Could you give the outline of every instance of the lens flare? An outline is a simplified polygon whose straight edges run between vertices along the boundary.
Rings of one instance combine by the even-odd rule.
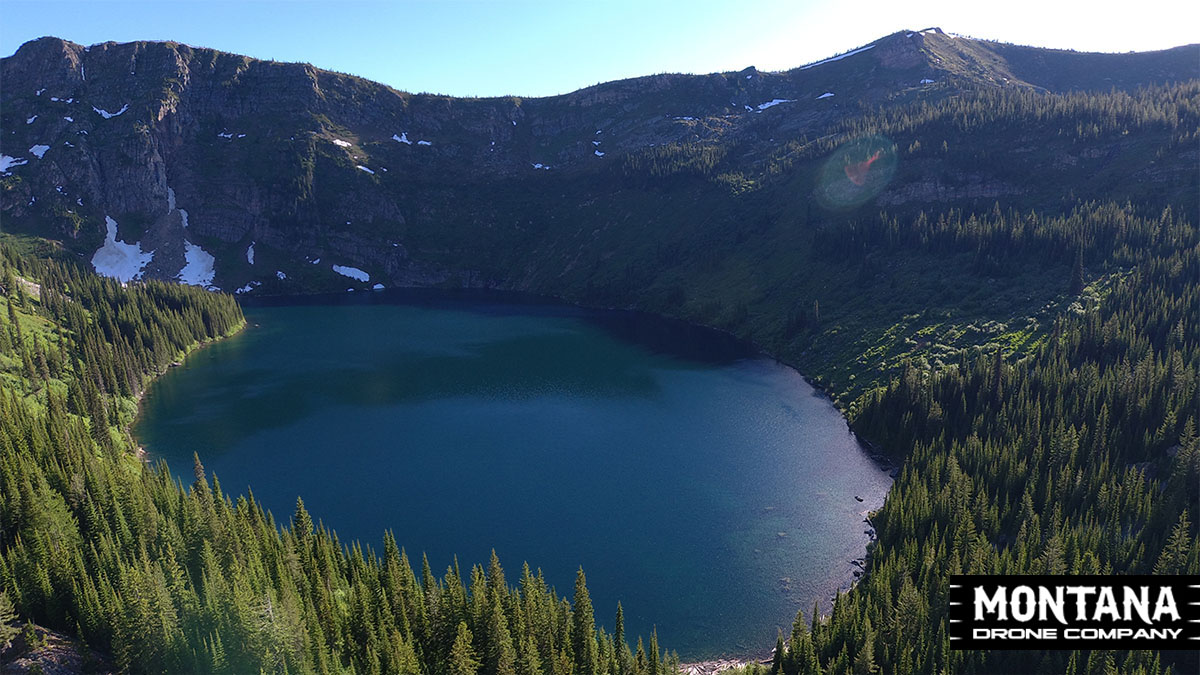
[[[897,160],[893,142],[881,136],[871,136],[849,142],[835,150],[821,168],[814,193],[819,203],[827,209],[836,210],[847,210],[859,206],[877,195],[890,182],[896,170]]]

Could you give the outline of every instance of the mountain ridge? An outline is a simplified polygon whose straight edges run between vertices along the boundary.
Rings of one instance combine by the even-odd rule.
[[[820,374],[837,361],[829,354],[816,357],[788,327],[819,300],[825,320],[857,318],[867,305],[849,285],[833,288],[820,275],[844,275],[809,261],[828,233],[878,220],[882,211],[906,221],[925,211],[980,213],[999,207],[1067,214],[1089,199],[1193,209],[1195,82],[1195,46],[1135,55],[1077,54],[975,41],[928,30],[901,31],[827,59],[779,73],[743,71],[702,75],[653,75],[601,84],[554,97],[465,99],[400,92],[353,76],[168,43],[104,43],[89,48],[53,38],[28,43],[0,64],[4,90],[0,211],[5,231],[59,240],[67,253],[89,264],[100,250],[130,266],[125,276],[184,280],[247,294],[282,294],[429,285],[501,288],[552,295],[584,304],[640,308],[730,330]],[[835,206],[815,198],[830,157],[866,138],[890,148],[895,174],[858,205]],[[1089,91],[1064,87],[1072,72],[1085,72]]]
[[[801,136],[878,105],[956,95],[967,82],[970,86],[1041,87],[997,65],[990,43],[952,37],[935,28],[894,33],[839,55],[774,74],[751,70],[703,75],[661,74],[603,83],[558,96],[529,99],[514,96],[467,99],[401,92],[386,86],[304,64],[267,62],[171,42],[102,43],[88,47],[49,37],[27,43],[2,63],[6,97],[4,127],[37,143],[32,134],[59,112],[46,134],[57,137],[52,147],[60,153],[84,135],[124,125],[122,145],[130,166],[120,166],[85,152],[83,173],[59,166],[52,187],[61,194],[63,182],[75,183],[76,209],[68,202],[43,218],[60,222],[33,228],[76,237],[81,231],[95,243],[103,233],[103,216],[134,215],[134,234],[167,205],[168,173],[176,173],[181,203],[196,205],[189,179],[205,167],[187,166],[190,157],[202,156],[202,164],[226,163],[253,182],[239,186],[215,179],[225,199],[191,215],[199,233],[223,241],[256,241],[273,219],[288,218],[306,229],[315,227],[308,210],[287,206],[310,199],[317,164],[332,159],[340,171],[361,172],[382,183],[396,166],[371,166],[371,160],[401,164],[408,184],[424,182],[419,161],[397,152],[417,150],[438,158],[445,174],[428,182],[452,185],[461,180],[527,178],[530,170],[603,172],[600,161],[663,144],[771,139],[745,150],[758,159],[776,135]],[[406,207],[386,184],[370,196],[371,214],[359,214],[347,203],[326,210],[380,220],[381,229],[404,231]],[[1,205],[9,222],[37,214],[31,199],[58,197],[30,192]],[[219,156],[221,143],[260,144],[235,163]],[[1180,76],[1161,63],[1135,83]],[[1150,55],[1177,62],[1188,46]],[[10,138],[4,138],[5,154],[29,162],[29,152],[8,151]],[[84,98],[95,113],[67,114]],[[1034,50],[1043,61],[1066,53]],[[1026,64],[1024,71],[1052,72],[1054,68]],[[1030,48],[997,47],[1025,56]],[[53,88],[45,100],[29,94]],[[339,153],[327,153],[326,143],[339,144]],[[273,155],[271,163],[256,165],[264,154]],[[138,139],[140,124],[153,132]],[[168,253],[171,268],[182,258]],[[165,266],[154,275],[172,278]],[[89,85],[85,62],[93,63]],[[17,173],[34,171],[27,163]]]

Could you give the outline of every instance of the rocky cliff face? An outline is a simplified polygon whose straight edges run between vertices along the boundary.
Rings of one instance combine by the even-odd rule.
[[[30,42],[1,63],[2,227],[61,239],[86,259],[106,243],[106,216],[118,224],[115,239],[154,254],[141,271],[144,278],[191,279],[198,273],[191,261],[212,255],[216,287],[264,292],[439,283],[533,287],[553,286],[553,275],[571,273],[580,253],[632,218],[654,218],[654,199],[630,193],[628,157],[667,146],[719,147],[729,182],[751,187],[767,177],[781,145],[826,134],[845,118],[884,105],[949,96],[968,86],[996,85],[1037,88],[1038,69],[1023,51],[1009,58],[1022,61],[1018,78],[997,46],[926,31],[897,33],[843,56],[778,74],[748,70],[707,75],[658,75],[602,84],[553,98],[462,99],[412,94],[305,64],[275,63],[170,42],[106,43],[86,47],[50,37]],[[943,182],[926,176],[883,197],[887,204],[1023,193],[1023,187],[980,174],[964,189],[942,189]],[[333,265],[363,269],[369,282],[337,274]],[[581,213],[605,212],[583,218],[592,229],[572,228]],[[1047,51],[1044,62],[1064,58]]]

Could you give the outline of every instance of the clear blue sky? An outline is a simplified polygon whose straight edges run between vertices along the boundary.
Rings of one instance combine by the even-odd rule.
[[[49,34],[87,45],[105,41],[171,40],[269,59],[300,61],[377,80],[402,90],[478,96],[510,94],[537,96],[567,92],[599,82],[662,72],[706,73],[755,66],[762,70],[783,70],[850,49],[897,30],[939,26],[950,32],[1022,44],[1092,51],[1139,51],[1166,48],[1197,41],[1200,2],[1163,0],[1067,2],[1056,0],[932,0],[924,3],[889,0],[693,0],[686,2],[610,0],[439,1],[281,0],[170,0],[136,1],[0,0],[0,55],[10,55],[25,41]]]

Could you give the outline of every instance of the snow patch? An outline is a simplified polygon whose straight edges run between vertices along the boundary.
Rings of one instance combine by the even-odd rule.
[[[386,287],[381,283],[377,283],[373,285],[372,290],[382,290]]]
[[[418,140],[416,145],[423,146],[431,146],[432,144],[430,141],[426,140]]]
[[[374,175],[375,173],[374,171],[367,167],[362,165],[357,165],[357,168],[369,174]]]
[[[935,82],[935,80],[931,79],[922,79],[919,84],[931,84]]]
[[[697,118],[690,116],[678,116],[673,118],[674,120],[689,121],[695,121]],[[598,144],[597,140],[592,142],[595,144]]]
[[[38,115],[34,115],[28,118],[27,117],[26,125],[31,124],[37,119]]]
[[[753,75],[746,75],[745,79],[752,79]]]
[[[760,112],[780,104],[794,102],[794,99],[781,99],[777,98],[772,100],[758,105],[757,108]]]
[[[73,118],[69,116],[64,116],[64,118],[63,119],[69,122],[74,122]]]
[[[336,264],[332,266],[333,271],[343,276],[355,279],[362,282],[367,282],[370,278],[369,274],[362,270],[354,267],[337,265]]]
[[[351,147],[352,145],[351,143],[340,139],[333,139],[332,142],[340,147]]]
[[[254,247],[256,242],[252,242],[246,250],[246,258],[249,264],[254,265]]]
[[[128,110],[129,104],[127,103],[118,111],[114,113],[111,113],[105,110],[93,106],[93,110],[103,118],[107,120],[120,115]]]
[[[811,64],[803,66],[798,69],[802,70],[807,69],[841,60],[848,57],[861,53],[873,48],[875,45],[872,44],[846,53],[838,56],[833,57]]]
[[[178,280],[182,283],[211,289],[215,276],[214,268],[215,258],[199,246],[184,240],[186,265],[179,271]]]
[[[188,214],[186,210],[180,209],[179,208],[179,212],[181,217],[182,228],[187,229],[189,225],[188,220]]]
[[[42,159],[45,153],[50,149],[50,145],[38,144],[29,148],[29,152],[34,155],[39,159]]]
[[[321,259],[319,257],[314,260],[310,263],[315,265],[320,263]]]
[[[287,280],[287,275],[283,272],[278,270],[277,269],[276,274],[277,279],[282,280]]]
[[[41,96],[46,90],[47,89],[43,88],[38,90],[35,93],[36,96]]]
[[[174,190],[168,186],[167,190],[168,204],[168,213],[176,209],[176,196]]]
[[[225,133],[219,132],[217,135],[222,138],[230,139],[234,138],[232,133]]]
[[[545,165],[541,163],[533,163],[532,166],[533,169],[539,169],[548,170],[551,168],[549,165]]]
[[[599,157],[603,157],[606,153],[603,152],[599,150],[595,150],[594,152],[595,156]]]
[[[392,140],[405,144],[411,145],[413,143],[407,137],[407,132],[402,132],[398,137],[395,133],[392,137]]]
[[[110,216],[105,216],[107,234],[104,245],[96,251],[91,260],[93,266],[97,273],[117,279],[124,283],[140,277],[144,268],[153,259],[154,251],[143,252],[139,241],[131,244],[117,240],[117,223]]]
[[[831,92],[827,92],[817,97],[817,100],[828,98],[835,96],[835,94]]]
[[[18,158],[2,154],[0,154],[0,174],[8,175],[11,168],[23,165],[28,163],[28,160],[22,158]]]
[[[261,282],[255,281],[251,281],[244,286],[235,290],[235,294],[241,294],[250,292],[256,288],[261,285]]]

